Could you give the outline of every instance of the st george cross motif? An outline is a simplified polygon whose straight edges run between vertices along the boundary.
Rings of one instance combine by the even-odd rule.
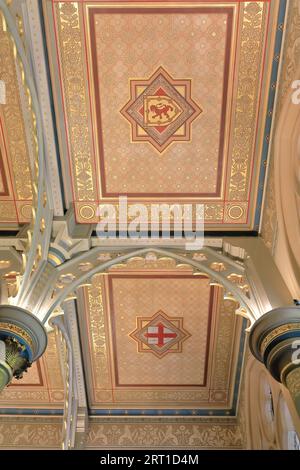
[[[169,353],[178,353],[182,352],[182,343],[191,336],[183,327],[183,317],[170,317],[162,311],[159,311],[151,317],[137,317],[137,328],[129,336],[137,342],[138,352],[149,352],[154,354],[160,358]]]
[[[128,120],[131,126],[131,137],[133,142],[150,142],[161,154],[172,142],[181,141],[191,141],[191,131],[192,123],[202,112],[200,106],[192,99],[191,92],[191,79],[174,79],[160,66],[156,71],[149,79],[130,80],[130,99],[120,111],[123,116]]]

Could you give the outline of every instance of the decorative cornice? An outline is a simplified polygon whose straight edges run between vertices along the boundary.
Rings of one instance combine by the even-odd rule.
[[[5,449],[56,449],[60,448],[61,432],[61,419],[53,418],[28,418],[20,417],[16,418],[0,417],[0,448]]]
[[[204,423],[177,423],[179,424],[150,422],[138,423],[99,423],[91,421],[86,443],[86,448],[109,449],[119,449],[124,447],[134,449],[213,449],[242,449],[243,447],[241,432],[238,424]]]

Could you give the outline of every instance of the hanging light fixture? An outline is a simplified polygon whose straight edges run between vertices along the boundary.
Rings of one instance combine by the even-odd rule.
[[[0,391],[10,383],[13,377],[20,379],[30,366],[35,361],[42,355],[46,348],[47,344],[47,337],[46,330],[38,319],[30,313],[21,307],[8,305],[0,305]]]

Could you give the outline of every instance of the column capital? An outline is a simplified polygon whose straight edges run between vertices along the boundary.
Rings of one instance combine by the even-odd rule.
[[[254,323],[251,329],[249,339],[249,344],[251,352],[259,361],[264,363],[266,367],[275,380],[281,383],[288,389],[296,407],[297,411],[300,417],[300,354],[299,350],[300,342],[300,306],[290,306],[277,308],[265,314]]]
[[[266,313],[255,322],[250,331],[249,342],[251,352],[259,361],[264,363],[266,367],[274,378],[278,381],[286,385],[286,375],[295,368],[299,367],[298,361],[293,360],[296,347],[295,346],[297,340],[300,340],[300,306],[289,306],[277,308]]]

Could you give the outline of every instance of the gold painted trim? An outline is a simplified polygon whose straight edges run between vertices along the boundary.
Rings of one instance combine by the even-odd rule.
[[[260,352],[263,356],[264,351],[273,339],[288,331],[292,331],[299,330],[299,337],[300,335],[300,323],[289,323],[278,327],[273,330],[265,337],[260,346]]]
[[[7,103],[2,105],[2,113],[4,125],[4,139],[7,144],[8,158],[11,165],[14,178],[13,179],[15,194],[13,197],[18,200],[32,200],[31,173],[29,163],[29,154],[22,110],[17,70],[17,54],[14,42],[10,34],[4,26],[6,24],[3,14],[0,13],[2,20],[0,30],[0,47],[1,65],[0,78],[5,75],[5,80],[7,88]],[[19,63],[20,69],[20,78],[23,79],[22,69]]]
[[[20,327],[19,327],[16,325],[8,323],[5,322],[5,323],[0,322],[0,330],[6,331],[14,333],[18,335],[32,348],[33,348],[33,342],[30,336],[25,330]]]

